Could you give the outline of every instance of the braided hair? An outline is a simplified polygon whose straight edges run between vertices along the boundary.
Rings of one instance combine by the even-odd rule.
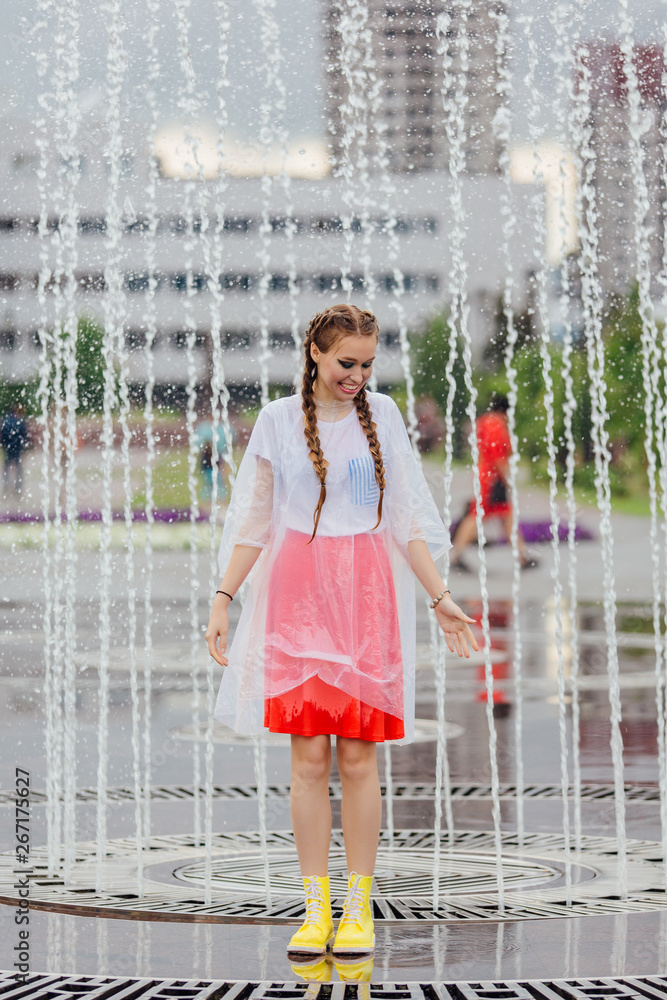
[[[314,343],[322,353],[328,353],[342,336],[350,335],[373,336],[377,339],[379,334],[378,322],[372,313],[347,304],[341,304],[330,307],[315,315],[309,324],[304,341],[305,363],[301,392],[304,417],[304,431],[309,450],[309,455],[320,484],[320,496],[313,516],[314,526],[310,541],[315,537],[326,496],[326,479],[328,463],[324,456],[318,434],[313,387],[318,370],[311,357],[311,347]],[[386,486],[385,471],[375,424],[372,418],[364,385],[353,397],[360,423],[366,435],[375,467],[375,477],[380,493],[376,527],[381,523],[384,492]]]

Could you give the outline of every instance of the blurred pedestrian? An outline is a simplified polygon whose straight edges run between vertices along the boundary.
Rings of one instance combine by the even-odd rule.
[[[511,540],[512,508],[509,498],[509,461],[511,454],[511,444],[508,427],[508,416],[509,402],[504,395],[496,394],[492,399],[488,412],[479,416],[476,422],[476,430],[479,456],[478,465],[480,481],[483,518],[500,517],[506,539]],[[458,525],[453,539],[450,567],[468,573],[471,569],[461,556],[466,547],[477,540],[477,510],[474,498]],[[517,537],[520,563],[523,569],[537,566],[537,561],[528,554],[522,532],[519,527]]]
[[[429,453],[443,442],[446,430],[445,422],[436,401],[431,396],[424,396],[417,403],[415,407],[415,413],[417,420],[417,426],[419,434],[418,446],[421,453]]]
[[[9,490],[10,468],[14,468],[14,493],[20,496],[22,489],[22,456],[29,443],[28,425],[21,407],[15,403],[4,416],[0,425],[0,443],[4,451],[3,480],[3,485],[5,493]]]
[[[195,435],[199,450],[199,465],[203,480],[202,499],[211,500],[213,489],[213,423],[209,420],[202,420],[196,428]],[[227,443],[224,428],[218,423],[216,436],[217,456],[217,497],[218,501],[225,500],[228,494],[227,487],[223,477],[223,471],[225,464],[225,456],[227,449]]]

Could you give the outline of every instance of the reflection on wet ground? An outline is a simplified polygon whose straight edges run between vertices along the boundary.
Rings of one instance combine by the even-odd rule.
[[[667,912],[655,911],[559,920],[379,926],[373,980],[404,981],[428,978],[509,978],[658,972],[666,970]],[[283,949],[289,930],[280,926],[139,923],[34,912],[34,969],[167,976],[294,978]],[[556,628],[553,600],[538,597],[521,602],[521,690],[514,680],[515,641],[509,600],[493,600],[490,609],[490,645],[500,782],[515,782],[517,753],[521,753],[526,784],[558,785],[560,778]],[[35,789],[45,785],[41,609],[25,600],[6,600],[0,606],[2,638],[0,672],[0,738],[7,775],[15,764],[29,769]],[[175,732],[194,723],[187,602],[173,599],[174,585],[170,594],[156,602],[153,632],[155,659],[152,701],[153,785],[191,786],[201,745],[198,740],[174,738]],[[621,604],[617,618],[626,783],[658,783],[657,720],[651,607]],[[578,607],[581,782],[610,784],[613,780],[604,622],[602,605],[588,601]],[[453,726],[447,749],[452,784],[490,782],[484,660],[480,655],[468,663],[447,658],[446,718]],[[77,788],[96,786],[98,605],[81,595],[77,605]],[[109,786],[132,786],[131,697],[126,648],[125,605],[119,593],[114,609],[110,722],[113,744],[108,777]],[[393,783],[434,781],[436,744],[429,740],[392,750]],[[215,781],[220,784],[254,784],[252,747],[237,743],[215,743]],[[417,718],[436,719],[434,675],[430,659],[426,613],[420,607]],[[252,799],[216,799],[213,804],[214,830],[241,831],[257,827],[257,802]],[[153,832],[175,834],[193,830],[193,803],[186,799],[152,802]],[[525,826],[531,832],[561,832],[562,804],[557,797],[524,798]],[[658,799],[627,802],[628,837],[660,840]],[[398,797],[393,804],[396,829],[431,827],[435,813],[432,799]],[[452,801],[456,829],[490,830],[491,799],[460,797]],[[612,836],[615,829],[614,800],[610,795],[581,803],[584,832]],[[566,720],[571,746],[572,708],[571,621],[563,615]],[[109,810],[109,837],[124,837],[133,833],[133,803],[126,800]],[[277,746],[268,755],[268,781],[289,781],[289,749]],[[96,802],[77,802],[77,840],[94,839]],[[44,807],[34,806],[31,831],[34,844],[46,842]],[[501,804],[503,830],[516,826],[516,798],[508,795]],[[286,798],[272,812],[273,829],[290,827]],[[2,850],[11,847],[9,819],[2,826]],[[198,656],[203,716],[204,652]],[[12,919],[11,910],[1,907],[0,918],[6,931]],[[468,600],[465,608],[479,620],[482,606]],[[516,733],[517,694],[521,695],[522,728]],[[340,824],[340,802],[333,800],[334,824]],[[205,621],[207,605],[200,602],[200,621]],[[139,608],[138,636],[144,629]]]

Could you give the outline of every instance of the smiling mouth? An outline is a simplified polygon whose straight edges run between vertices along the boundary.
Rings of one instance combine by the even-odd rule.
[[[360,387],[360,385],[343,383],[344,382],[339,382],[338,384],[343,391],[348,392],[356,392]]]

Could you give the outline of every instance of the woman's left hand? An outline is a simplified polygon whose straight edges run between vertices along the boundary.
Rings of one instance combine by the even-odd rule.
[[[449,650],[467,658],[471,655],[469,645],[476,651],[480,648],[470,628],[470,624],[474,624],[475,620],[467,616],[453,601],[447,593],[438,603],[434,609],[438,623],[443,631]]]

